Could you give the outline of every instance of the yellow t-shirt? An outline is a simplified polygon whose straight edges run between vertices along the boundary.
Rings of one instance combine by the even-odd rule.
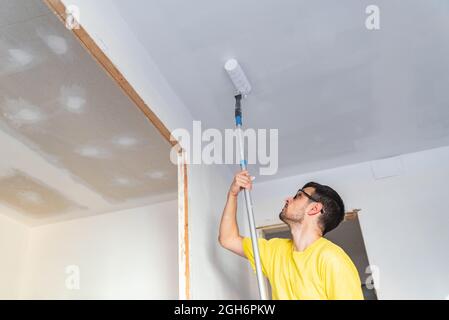
[[[292,240],[275,238],[270,240],[258,239],[259,249],[263,272],[271,284],[273,300],[304,300],[341,299],[346,300],[363,299],[360,279],[356,268],[350,258],[341,248],[325,238],[318,239],[302,252],[295,251]],[[243,245],[244,252],[255,272],[255,268],[251,238],[243,238]]]

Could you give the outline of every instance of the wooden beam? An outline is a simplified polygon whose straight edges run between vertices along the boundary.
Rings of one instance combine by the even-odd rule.
[[[190,300],[190,266],[189,235],[189,230],[188,199],[188,182],[187,167],[185,159],[185,152],[182,151],[178,153],[178,240],[179,244],[178,248],[179,272],[179,300]]]
[[[185,287],[186,293],[186,299],[190,299],[190,254],[189,231],[189,222],[188,199],[188,184],[187,165],[185,162],[185,154],[186,153],[182,152],[183,156],[184,165],[184,231],[184,236],[186,255],[185,267],[186,289]]]
[[[170,132],[167,128],[140,96],[117,68],[95,42],[91,36],[87,32],[80,24],[79,28],[75,28],[71,30],[75,36],[85,48],[106,72],[118,85],[143,113],[146,117],[156,128],[164,138],[168,142],[173,146],[178,145],[178,142],[172,137]],[[43,0],[47,5],[65,25],[67,15],[65,6],[61,0]]]
[[[348,221],[357,219],[358,217],[358,215],[361,210],[362,209],[354,209],[351,211],[346,213],[344,219],[344,221]]]

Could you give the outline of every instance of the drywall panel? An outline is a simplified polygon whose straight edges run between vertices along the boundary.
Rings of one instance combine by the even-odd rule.
[[[21,23],[1,27],[0,35],[0,129],[27,145],[55,166],[69,171],[75,180],[84,184],[111,203],[123,203],[129,200],[136,200],[152,195],[176,191],[176,166],[170,162],[170,146],[135,105],[110,78],[59,20],[48,10],[46,15]],[[24,8],[16,7],[15,12]]]
[[[41,16],[47,14],[47,9],[45,5],[42,1],[38,0],[16,0],[12,1],[8,0],[0,0],[0,28],[4,26],[29,20],[37,16]],[[17,6],[21,6],[22,10],[16,10]]]
[[[35,219],[40,219],[55,215],[60,215],[72,211],[85,209],[65,197],[58,191],[48,186],[43,182],[37,180],[17,170],[13,170],[7,175],[0,176],[0,202],[21,212],[25,215],[31,216]]]

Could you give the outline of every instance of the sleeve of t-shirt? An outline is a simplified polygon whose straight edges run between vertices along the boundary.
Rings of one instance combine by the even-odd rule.
[[[325,270],[324,274],[325,278],[325,288],[328,299],[333,300],[363,300],[363,296],[360,279],[356,268],[349,257],[336,255],[327,258],[325,264]]]
[[[267,277],[269,277],[270,264],[271,246],[270,247],[271,242],[259,237],[258,244],[262,269],[263,274]],[[243,247],[244,253],[251,265],[255,273],[256,271],[254,257],[251,238],[245,237],[243,240]]]

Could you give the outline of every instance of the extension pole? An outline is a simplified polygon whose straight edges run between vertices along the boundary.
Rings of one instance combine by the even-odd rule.
[[[253,210],[251,194],[249,190],[245,188],[244,193],[246,208],[249,224],[254,258],[260,298],[262,300],[268,300],[267,295],[266,289],[265,282],[262,271],[260,256],[258,243],[254,217]],[[242,95],[240,94],[235,97],[236,101],[235,112],[235,117],[237,134],[238,136],[240,156],[240,164],[241,170],[247,170],[247,162],[245,158],[244,147],[244,143],[242,133],[242,118],[241,105]]]

